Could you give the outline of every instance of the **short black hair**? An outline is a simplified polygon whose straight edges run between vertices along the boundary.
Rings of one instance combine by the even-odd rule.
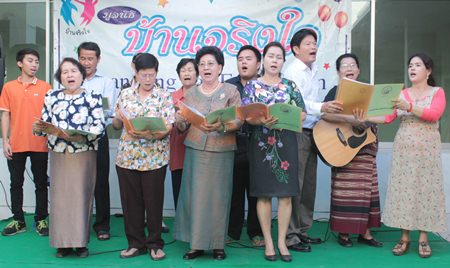
[[[157,58],[152,54],[148,53],[143,53],[141,54],[140,54],[136,57],[134,62],[136,71],[137,72],[143,69],[150,69],[154,68],[157,73],[158,71],[159,63]]]
[[[307,28],[303,28],[295,33],[291,39],[290,44],[291,49],[293,54],[295,55],[295,53],[292,47],[299,46],[304,38],[311,35],[312,36],[313,36],[317,43],[317,34],[314,30]]]
[[[59,66],[54,76],[57,82],[61,84],[61,71],[62,73],[61,67],[65,62],[69,62],[76,66],[79,70],[82,75],[83,81],[86,77],[86,71],[84,67],[75,59],[71,57],[67,57],[63,59],[59,65]]]
[[[357,56],[355,54],[351,53],[346,53],[339,56],[336,61],[336,67],[337,71],[339,71],[341,66],[341,61],[345,58],[352,58],[354,59],[356,63],[358,68],[359,68],[359,60]]]
[[[423,62],[427,70],[428,70],[431,72],[429,76],[428,75],[427,83],[428,85],[433,87],[436,86],[436,82],[434,77],[433,76],[432,71],[433,73],[434,64],[432,58],[426,54],[422,52],[418,52],[420,53],[415,53],[410,56],[408,60],[408,66],[413,58],[416,57],[420,58]]]
[[[78,56],[79,58],[81,49],[95,51],[97,58],[99,58],[101,54],[101,52],[100,48],[97,43],[93,42],[83,42],[78,46],[77,51]]]
[[[141,52],[139,52],[135,54],[132,58],[132,63],[135,63],[136,59],[141,55],[144,53]]]
[[[238,52],[236,58],[239,58],[240,54],[245,50],[249,50],[253,51],[256,57],[257,61],[257,62],[261,62],[262,58],[261,52],[258,49],[251,45],[245,45],[241,47]]]
[[[38,52],[34,49],[30,48],[26,48],[19,50],[16,55],[16,62],[22,62],[24,58],[27,54],[30,54],[36,56],[38,59],[39,61],[40,57],[40,56]]]
[[[196,74],[197,77],[199,74],[198,66],[193,58],[182,58],[178,64],[177,63],[176,71],[179,77],[182,68],[189,63],[192,63],[194,66]]]
[[[208,55],[209,54],[215,57],[215,58],[219,65],[222,65],[222,69],[224,66],[224,57],[223,53],[218,47],[214,46],[205,46],[198,50],[195,57],[195,61],[197,65],[199,64],[200,60],[204,55]]]

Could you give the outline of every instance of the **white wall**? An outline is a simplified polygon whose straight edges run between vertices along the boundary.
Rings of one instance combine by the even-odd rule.
[[[329,215],[330,197],[330,168],[319,161],[318,174],[317,191],[315,209],[315,219],[324,218],[328,219]],[[386,193],[387,181],[389,175],[392,152],[392,143],[380,143],[377,159],[381,205],[382,209],[384,206],[384,201]],[[110,140],[110,155],[111,159],[110,172],[111,213],[121,213],[121,207],[117,176],[114,163],[117,148],[118,140]],[[442,157],[446,197],[447,218],[448,228],[450,229],[450,165],[445,163],[450,163],[450,144],[443,144]],[[24,210],[31,213],[34,213],[34,186],[29,176],[25,172],[24,199]],[[174,208],[170,172],[169,170],[166,177],[165,187],[164,216],[174,216]],[[9,186],[9,174],[4,156],[2,155],[0,159],[0,179],[6,191],[6,197],[10,205]],[[0,219],[11,217],[12,215],[5,202],[4,190],[0,188]],[[441,236],[450,240],[450,230]],[[27,169],[31,176],[30,167],[28,161]],[[274,202],[274,208],[276,208],[276,202]]]

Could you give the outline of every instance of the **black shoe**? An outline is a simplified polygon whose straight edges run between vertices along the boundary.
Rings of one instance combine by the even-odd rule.
[[[278,250],[278,251],[280,258],[283,262],[290,262],[292,261],[292,257],[291,254],[283,255],[279,249]]]
[[[16,234],[21,233],[26,231],[26,225],[24,221],[22,221],[12,220],[11,222],[7,224],[5,228],[3,229],[2,234],[4,236],[11,236]]]
[[[264,255],[265,260],[273,262],[276,261],[277,257],[276,258],[276,254],[272,255]]]
[[[318,244],[322,243],[322,242],[321,238],[312,238],[308,236],[300,235],[298,235],[299,238],[303,243],[308,244]]]
[[[188,252],[184,254],[183,259],[187,260],[194,259],[200,256],[204,255],[204,250],[192,250],[188,251]]]
[[[352,247],[353,245],[353,243],[347,235],[347,239],[344,239],[339,233],[337,241],[341,246],[346,247]]]
[[[63,258],[71,254],[72,252],[72,248],[57,248],[56,257],[59,258]]]
[[[358,243],[366,244],[373,247],[382,247],[383,245],[383,243],[376,240],[374,238],[370,239],[366,239],[361,235],[359,235],[358,238]]]
[[[79,247],[81,248],[76,248],[75,251],[76,255],[81,258],[85,258],[89,256],[89,252],[87,248],[85,247]]]
[[[226,254],[224,250],[222,249],[214,249],[213,252],[213,258],[217,260],[224,260],[226,258]]]
[[[40,220],[36,222],[36,231],[39,235],[40,236],[47,236],[49,235],[49,231],[48,222],[44,219],[45,220]]]
[[[169,227],[165,226],[162,226],[162,233],[169,233],[170,231]]]
[[[300,252],[311,252],[311,247],[308,245],[302,242],[299,242],[299,243],[289,246],[288,245],[288,250],[289,249]]]

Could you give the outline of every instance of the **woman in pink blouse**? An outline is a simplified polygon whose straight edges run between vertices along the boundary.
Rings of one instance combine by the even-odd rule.
[[[143,53],[136,58],[135,63],[137,86],[124,89],[121,93],[116,106],[116,116],[113,120],[112,126],[116,129],[121,129],[123,125],[123,116],[131,118],[140,117],[160,117],[165,119],[167,131],[123,131],[120,138],[116,160],[116,169],[118,174],[121,199],[123,211],[126,235],[128,242],[128,248],[120,253],[121,258],[135,257],[148,251],[152,260],[159,260],[165,257],[163,250],[164,242],[161,236],[162,226],[161,228],[164,193],[164,181],[169,160],[169,140],[168,136],[173,122],[175,121],[171,95],[155,83],[159,64],[155,56],[148,53]],[[147,225],[148,235],[144,233]]]
[[[384,224],[393,227],[401,228],[402,232],[400,240],[394,247],[392,251],[395,256],[403,255],[408,249],[410,244],[410,230],[419,230],[419,238],[418,253],[421,258],[431,257],[431,248],[428,242],[427,232],[441,232],[446,230],[446,223],[445,202],[441,156],[441,141],[439,129],[439,120],[445,110],[446,102],[444,90],[439,87],[435,86],[435,81],[432,75],[433,69],[433,63],[430,57],[422,53],[418,53],[411,56],[408,62],[408,76],[413,86],[402,91],[400,98],[394,102],[395,113],[384,118],[369,118],[370,122],[389,123],[398,117],[401,121],[393,145],[393,151],[392,166],[388,184],[387,194],[384,211],[382,217]]]
[[[188,132],[186,131],[182,132],[175,127],[173,127],[170,136],[170,162],[169,166],[171,171],[173,196],[175,208],[177,208],[178,197],[180,189],[183,168],[185,149],[184,141]],[[172,98],[176,111],[180,101],[183,102],[186,91],[196,84],[198,76],[198,68],[193,58],[182,58],[176,68],[177,73],[183,87],[172,93]]]

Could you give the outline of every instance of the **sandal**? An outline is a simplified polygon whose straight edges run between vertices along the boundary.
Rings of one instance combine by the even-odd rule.
[[[97,239],[101,241],[109,240],[110,238],[110,233],[107,231],[98,231],[97,234]]]
[[[263,237],[259,236],[254,236],[251,240],[252,245],[255,247],[263,247],[265,246],[265,242]]]
[[[129,248],[125,250],[122,250],[120,253],[120,258],[132,258],[137,256],[142,255],[147,253],[147,249],[145,248],[138,249],[136,248]]]
[[[392,253],[396,256],[400,256],[404,254],[408,251],[410,243],[410,241],[408,241],[400,240],[394,247],[392,250]]]
[[[163,249],[151,249],[150,252],[150,256],[153,261],[156,261],[164,259],[166,255],[165,254],[162,250]],[[158,257],[158,253],[162,253],[159,255]]]
[[[426,258],[430,257],[432,252],[430,247],[427,241],[421,241],[423,242],[419,242],[419,250],[418,252],[420,257],[422,258]]]

